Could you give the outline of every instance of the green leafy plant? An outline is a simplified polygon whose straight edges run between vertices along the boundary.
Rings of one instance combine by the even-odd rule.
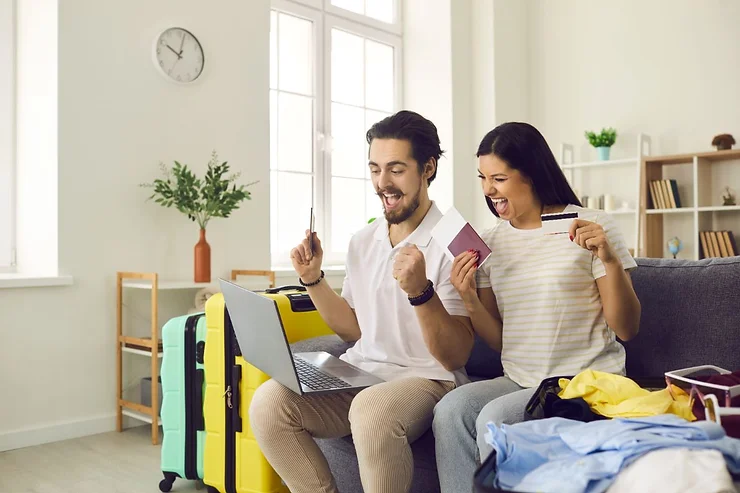
[[[617,133],[615,129],[610,127],[608,128],[603,128],[599,134],[590,131],[586,131],[585,134],[590,144],[594,147],[611,147],[616,142]]]
[[[174,207],[179,211],[187,215],[190,220],[197,222],[201,229],[205,229],[210,219],[215,217],[228,218],[233,211],[239,208],[240,203],[244,200],[251,200],[251,193],[246,189],[258,181],[252,182],[245,185],[236,185],[236,180],[240,177],[240,173],[228,175],[230,168],[226,161],[219,163],[217,152],[213,151],[205,177],[201,179],[185,165],[175,161],[173,168],[169,168],[163,163],[159,164],[164,178],[159,178],[150,183],[144,183],[139,186],[154,189],[152,195],[148,198],[165,207]]]

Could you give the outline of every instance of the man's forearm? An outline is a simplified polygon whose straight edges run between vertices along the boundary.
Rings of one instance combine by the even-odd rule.
[[[430,352],[446,369],[451,371],[456,370],[464,366],[468,358],[473,345],[474,339],[471,328],[462,323],[449,314],[436,293],[429,301],[415,308],[425,342]]]
[[[600,289],[606,322],[621,340],[627,341],[636,335],[639,329],[641,310],[641,305],[633,289],[629,279],[629,274],[625,271],[621,262],[605,263],[606,274],[602,282],[605,289]]]
[[[333,290],[324,278],[318,285],[308,287],[307,291],[322,318],[333,331],[341,338],[347,342],[357,341],[360,337],[361,333],[356,316],[354,312],[345,299],[340,296]]]

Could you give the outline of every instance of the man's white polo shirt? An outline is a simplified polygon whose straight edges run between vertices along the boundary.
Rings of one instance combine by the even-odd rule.
[[[386,380],[415,376],[436,380],[450,380],[460,385],[469,381],[464,368],[451,372],[445,369],[430,353],[425,343],[420,325],[414,307],[409,303],[407,295],[392,276],[394,257],[403,246],[415,244],[424,254],[428,279],[432,280],[437,294],[449,314],[455,316],[469,316],[459,295],[449,279],[452,263],[438,244],[432,240],[431,230],[443,215],[433,202],[431,207],[416,230],[395,247],[391,247],[387,221],[381,217],[352,236],[349,246],[342,295],[355,311],[361,332],[361,339],[340,358]],[[459,329],[450,327],[450,333]]]

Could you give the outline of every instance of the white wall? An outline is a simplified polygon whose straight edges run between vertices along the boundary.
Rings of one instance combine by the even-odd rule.
[[[651,136],[653,155],[714,151],[711,142],[714,135],[728,132],[740,137],[740,67],[737,48],[740,44],[740,33],[735,22],[740,18],[740,2],[732,0],[708,0],[701,2],[682,0],[599,2],[580,0],[561,2],[534,0],[529,4],[529,103],[531,122],[540,129],[557,155],[561,142],[574,143],[576,160],[595,160],[597,154],[584,137],[584,131],[610,126],[618,130],[618,139],[612,150],[613,159],[637,155],[637,134],[642,133]],[[634,195],[635,172],[616,169],[596,175],[582,173],[584,194],[598,195],[607,192],[616,194],[618,204]],[[692,215],[682,214],[663,217],[666,238],[677,235],[684,241],[685,252],[692,252],[695,241]],[[668,178],[678,178],[680,195],[689,203],[692,179],[691,168],[671,168]],[[634,221],[622,215],[619,220],[628,243],[634,244]],[[716,223],[713,228],[737,230],[740,225],[737,215],[722,215],[731,223]],[[735,173],[728,183],[740,191],[740,173]]]
[[[455,146],[453,141],[452,118],[452,91],[450,45],[450,0],[405,0],[403,4],[403,27],[404,31],[403,48],[404,65],[403,70],[404,91],[403,102],[404,108],[417,112],[434,123],[437,128],[443,150],[445,154],[438,164],[437,174],[429,189],[430,196],[437,204],[443,212],[453,204],[453,171]]]
[[[636,133],[643,132],[652,136],[655,154],[690,152],[710,150],[713,135],[726,132],[740,135],[740,66],[737,49],[740,44],[740,32],[735,23],[740,17],[740,3],[733,0],[708,0],[699,3],[689,0],[598,2],[579,0],[564,2],[540,1],[532,2],[529,30],[530,36],[530,104],[532,120],[544,133],[555,150],[563,140],[576,144],[576,159],[595,159],[595,154],[582,135],[585,130],[613,126],[621,133],[613,152],[617,156],[636,153]]]
[[[500,124],[509,121],[528,121],[530,88],[529,71],[529,0],[473,0],[472,16],[470,25],[472,65],[471,69],[473,110],[472,154],[476,152],[479,144],[485,134]],[[472,197],[472,225],[479,230],[487,229],[494,225],[498,220],[487,207],[483,197],[479,181],[476,177]]]
[[[3,342],[0,346],[0,450],[49,439],[113,429],[115,406],[115,274],[117,270],[158,271],[164,277],[186,278],[192,275],[193,247],[198,238],[197,226],[173,209],[166,210],[145,200],[148,192],[137,185],[157,177],[159,161],[181,160],[202,173],[213,148],[241,174],[243,182],[262,180],[251,189],[255,196],[227,220],[215,219],[209,225],[208,238],[213,251],[213,277],[226,276],[231,268],[269,268],[269,147],[268,71],[269,55],[269,0],[227,0],[208,4],[194,0],[147,2],[106,2],[79,0],[59,3],[58,143],[58,239],[60,272],[74,276],[74,286],[0,290]],[[169,83],[157,73],[152,61],[152,45],[159,30],[174,25],[186,26],[202,41],[205,51],[205,74],[192,86],[182,87]]]

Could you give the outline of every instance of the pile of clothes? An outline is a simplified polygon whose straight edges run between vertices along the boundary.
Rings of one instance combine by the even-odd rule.
[[[724,427],[697,414],[685,390],[675,386],[654,390],[644,389],[629,378],[587,369],[571,379],[560,378],[558,391],[543,393],[540,403],[542,418],[512,425],[489,424],[486,439],[493,448],[496,474],[493,487],[514,491],[561,492],[604,492],[615,493],[645,491],[735,492],[732,476],[740,478],[740,440],[729,436]]]

